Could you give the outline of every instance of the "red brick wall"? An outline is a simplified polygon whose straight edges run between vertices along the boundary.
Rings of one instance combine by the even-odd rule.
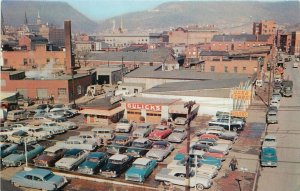
[[[27,36],[23,36],[19,38],[19,46],[26,46],[26,50],[30,50],[31,48],[31,41],[29,37]]]
[[[36,50],[34,51],[3,51],[3,58],[6,59],[6,66],[11,66],[16,69],[19,70],[24,70],[32,68],[33,64],[39,67],[41,67],[46,64],[47,60],[47,58],[55,60],[56,58],[56,64],[61,65],[63,65],[65,61],[65,52],[63,51],[46,51],[46,46],[44,45],[38,45],[40,46],[36,46]],[[27,66],[23,64],[24,59],[27,59],[28,63]],[[31,60],[31,63],[28,61]]]
[[[211,42],[211,50],[222,51],[240,50],[248,50],[252,48],[253,47],[261,46],[265,45],[272,44],[272,41],[270,40],[267,42],[262,42],[258,41],[252,42],[214,42],[216,41]],[[233,44],[233,48],[232,46]]]
[[[258,64],[256,59],[254,60],[241,60],[223,61],[205,61],[205,72],[211,72],[211,66],[213,66],[215,67],[215,71],[213,72],[220,73],[225,73],[225,66],[227,66],[228,73],[235,73],[234,67],[237,67],[237,71],[236,73],[251,74],[253,74],[254,73],[256,69]]]

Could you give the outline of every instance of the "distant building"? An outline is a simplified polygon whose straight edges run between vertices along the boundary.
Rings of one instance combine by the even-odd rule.
[[[296,32],[292,32],[291,37],[291,54],[299,56],[300,54],[300,31],[294,31]]]
[[[121,33],[117,34],[112,34],[104,35],[104,37],[105,43],[109,44],[110,47],[126,47],[132,44],[146,44],[150,43],[150,38],[149,34],[146,33],[142,34],[132,34]]]
[[[276,44],[277,48],[284,52],[289,53],[290,53],[291,43],[291,33],[289,32],[284,31],[280,30],[277,31],[276,40]]]
[[[37,45],[44,44],[44,45],[48,43],[48,39],[45,38],[39,35],[25,35],[19,38],[19,46],[24,50],[35,50],[36,46]]]
[[[49,42],[57,46],[62,47],[64,46],[64,29],[54,28],[56,27],[52,27],[50,28],[49,29],[49,36],[48,38]]]
[[[253,25],[253,33],[251,34],[256,35],[270,35],[274,36],[276,34],[277,26],[276,22],[273,20],[264,20],[260,22],[254,22]]]
[[[169,37],[169,43],[174,44],[192,44],[207,43],[211,42],[212,37],[217,34],[219,34],[219,30],[213,26],[202,27],[194,26],[186,28],[180,27],[168,33]]]

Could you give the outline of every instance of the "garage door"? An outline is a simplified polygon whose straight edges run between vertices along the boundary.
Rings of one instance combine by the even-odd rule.
[[[27,89],[20,89],[22,88],[18,89],[17,87],[16,91],[18,91],[21,96],[22,94],[25,99],[26,97],[27,99],[28,95]]]
[[[140,122],[141,112],[140,110],[128,110],[127,113],[127,119],[130,121],[134,121],[138,123]]]
[[[46,89],[37,89],[37,96],[40,98],[48,98],[48,90]]]
[[[160,124],[161,120],[161,113],[159,112],[147,112],[146,119],[145,121],[148,123]]]

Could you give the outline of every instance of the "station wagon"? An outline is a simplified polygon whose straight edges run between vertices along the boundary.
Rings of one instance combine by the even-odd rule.
[[[125,180],[140,182],[144,182],[147,177],[149,176],[157,165],[157,164],[156,160],[153,160],[145,158],[139,158],[133,162],[132,166],[125,174]]]

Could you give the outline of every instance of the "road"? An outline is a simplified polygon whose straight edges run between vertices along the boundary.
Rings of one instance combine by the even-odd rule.
[[[296,68],[292,68],[292,61],[287,66],[285,73],[289,76],[289,79],[293,80],[294,87],[293,91],[294,91],[292,98],[282,98],[280,102],[280,106],[278,115],[279,123],[274,125],[269,125],[267,130],[268,134],[276,134],[278,141],[278,167],[274,168],[266,168],[268,167],[262,169],[258,180],[258,184],[257,191],[266,191],[270,190],[275,191],[281,191],[285,190],[292,191],[299,191],[300,189],[300,121],[300,69]]]

